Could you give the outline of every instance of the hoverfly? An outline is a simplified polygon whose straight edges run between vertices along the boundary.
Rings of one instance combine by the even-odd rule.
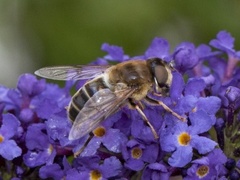
[[[78,139],[91,132],[99,126],[102,121],[119,110],[122,106],[126,105],[137,110],[150,128],[155,138],[159,138],[155,130],[142,110],[142,101],[143,101],[151,105],[160,105],[167,111],[184,122],[185,119],[173,111],[161,101],[156,100],[149,96],[150,93],[157,95],[163,95],[168,93],[172,82],[172,72],[174,69],[171,65],[158,58],[151,58],[147,60],[130,60],[114,65],[99,66],[93,65],[60,66],[58,66],[41,68],[34,73],[37,75],[46,78],[57,80],[71,80],[92,79],[84,84],[73,96],[68,108],[68,113],[69,119],[73,121],[73,125],[70,131],[69,138],[71,140]]]

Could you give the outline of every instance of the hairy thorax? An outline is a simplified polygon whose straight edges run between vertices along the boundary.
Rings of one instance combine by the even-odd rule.
[[[140,100],[144,98],[152,87],[153,82],[153,78],[149,68],[146,66],[146,62],[141,60],[137,61],[136,60],[134,61],[128,61],[115,66],[109,69],[107,80],[107,84],[112,91],[117,91],[129,88],[135,89],[135,91],[132,95],[131,98],[135,99],[136,100]]]

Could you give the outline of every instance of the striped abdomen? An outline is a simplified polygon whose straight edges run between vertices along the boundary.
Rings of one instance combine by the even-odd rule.
[[[104,77],[100,77],[95,79],[94,79],[88,82],[74,94],[71,101],[69,105],[68,114],[70,120],[74,121],[76,118],[76,117],[80,111],[84,106],[87,101],[97,92],[101,89],[105,88],[109,88],[105,85],[103,78]]]

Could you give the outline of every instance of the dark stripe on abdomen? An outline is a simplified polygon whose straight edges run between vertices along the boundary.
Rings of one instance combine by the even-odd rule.
[[[68,115],[70,119],[70,120],[74,121],[76,118],[81,109],[83,108],[85,104],[95,93],[101,89],[106,88],[108,88],[105,84],[102,77],[101,77],[97,79],[94,79],[88,82],[74,94],[70,103],[68,111]]]

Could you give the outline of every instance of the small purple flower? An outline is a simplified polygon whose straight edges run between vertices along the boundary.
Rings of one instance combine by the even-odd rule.
[[[100,126],[93,131],[94,136],[91,140],[88,145],[80,155],[81,156],[90,156],[95,155],[97,151],[101,144],[108,149],[106,150],[108,150],[115,153],[120,153],[121,151],[121,145],[126,143],[127,141],[127,137],[117,129],[109,128],[103,127],[105,126]],[[81,146],[82,148],[82,145]]]
[[[53,114],[61,112],[64,108],[68,106],[70,99],[70,97],[69,92],[66,92],[65,89],[61,89],[58,85],[51,84],[47,84],[46,87],[46,89],[40,94],[39,95],[32,98],[30,105],[35,111],[36,112],[38,117],[43,119],[47,119]]]
[[[192,161],[193,165],[187,170],[187,176],[183,179],[186,180],[190,180],[194,179],[198,180],[219,179],[225,175],[227,171],[226,170],[224,166],[224,165],[227,161],[227,159],[223,152],[219,149],[215,149],[206,156],[196,160]]]
[[[180,114],[188,114],[190,115],[195,113],[200,110],[204,111],[205,113],[211,117],[211,125],[215,124],[216,117],[215,119],[215,113],[220,109],[221,105],[221,101],[218,97],[214,96],[202,97],[201,98],[202,92],[206,87],[205,81],[200,78],[190,78],[182,91],[185,96],[178,96],[182,98],[178,98],[175,102],[175,107],[173,107],[173,111],[174,110]],[[208,107],[211,106],[211,108]]]
[[[234,39],[231,35],[231,34],[225,31],[220,31],[217,35],[217,39],[214,39],[210,41],[210,45],[224,52],[228,55],[228,59],[226,68],[224,70],[222,81],[225,82],[229,81],[232,77],[237,64],[239,62],[240,56],[240,51],[235,51],[234,48]]]
[[[146,145],[136,141],[137,140],[132,139],[125,144],[127,145],[123,145],[122,153],[123,157],[125,160],[124,166],[129,169],[136,171],[142,170],[145,164],[145,162],[150,163],[154,163],[157,159],[157,157],[159,152],[159,148],[158,144],[154,143],[150,144],[146,144]]]
[[[222,31],[218,33],[217,38],[219,39],[215,39],[210,42],[211,45],[216,48],[221,50],[227,54],[228,56],[227,63],[225,59],[226,58],[220,58],[214,57],[209,59],[209,61],[210,67],[218,73],[220,77],[221,81],[225,83],[231,81],[233,78],[234,73],[237,67],[237,63],[239,62],[240,56],[240,51],[236,52],[233,48],[234,44],[234,40],[231,36],[230,34],[225,31]]]
[[[180,122],[177,123],[173,126],[168,127],[162,130],[160,136],[160,143],[163,150],[167,152],[173,152],[172,156],[169,158],[168,162],[171,166],[176,167],[183,167],[189,163],[192,159],[193,153],[193,148],[197,150],[201,154],[205,154],[213,150],[217,143],[212,140],[198,134],[204,133],[209,130],[212,126],[212,119],[204,110],[200,110],[196,112],[189,115],[190,120],[192,125],[188,126],[186,123]]]
[[[78,172],[77,173],[74,169],[69,171],[67,177],[69,176],[69,178],[73,172],[78,178],[79,179],[105,179],[117,177],[121,177],[123,176],[122,171],[123,168],[121,162],[114,156],[112,156],[108,158],[105,158],[100,164],[100,159],[98,156],[95,156],[91,157],[81,157],[77,159],[76,160],[73,166],[77,168],[78,170]]]
[[[122,48],[122,47],[117,46],[113,45],[109,45],[108,43],[103,43],[105,44],[102,44],[101,50],[102,50],[108,53],[107,55],[102,58],[97,58],[97,60],[96,60],[92,63],[90,64],[97,65],[108,65],[109,63],[109,61],[118,62],[122,62],[127,60],[128,58],[129,60],[129,56],[124,54],[124,52]]]
[[[39,123],[38,124],[34,124],[28,127],[28,129],[26,135],[26,140],[25,138],[27,149],[28,147],[28,151],[23,157],[25,164],[30,167],[34,167],[39,166],[45,164],[51,164],[56,154],[56,150],[54,149],[53,145],[49,143],[49,140],[47,135],[45,131],[46,131],[46,127],[45,124]]]
[[[173,54],[173,58],[176,66],[176,68],[179,72],[184,73],[188,70],[192,69],[192,68],[198,64],[199,60],[199,58],[196,52],[195,47],[192,43],[186,42],[184,42],[177,46]]]
[[[231,36],[231,34],[226,31],[220,31],[217,35],[217,39],[214,39],[210,41],[210,45],[218,49],[227,53],[228,55],[240,58],[240,51],[236,52],[234,49],[234,43],[235,39]]]
[[[167,40],[163,38],[154,38],[152,42],[151,43],[150,47],[146,50],[145,55],[146,59],[147,58],[157,57],[167,61],[167,62],[170,61],[170,57],[169,52],[170,48],[169,44]]]
[[[2,125],[0,129],[0,155],[6,159],[8,160],[12,160],[17,157],[18,157],[22,154],[22,150],[17,144],[13,138],[17,133],[20,125],[20,123],[14,115],[10,114],[3,114],[2,117]]]
[[[121,121],[122,116],[122,112],[120,111],[107,118],[99,127],[92,131],[93,135],[93,136],[91,140],[87,146],[83,151],[80,156],[84,157],[85,156],[90,156],[95,155],[99,147],[102,145],[108,150],[115,153],[120,153],[121,151],[121,146],[127,142],[127,136],[118,129],[117,128],[112,128],[113,124],[117,121]],[[83,146],[86,140],[89,136],[87,138],[85,137],[80,139],[81,141],[78,146],[74,148],[74,152],[76,152],[80,150]]]
[[[21,93],[22,94],[26,96],[32,97],[39,94],[44,90],[46,85],[46,81],[43,79],[39,80],[38,81],[36,77],[30,74],[24,74],[20,76],[17,83],[17,88]]]
[[[209,125],[211,126],[214,125],[216,120],[215,113],[220,109],[221,105],[221,100],[217,97],[215,96],[201,97],[202,93],[206,86],[205,81],[200,78],[190,78],[184,88],[183,88],[183,84],[180,80],[173,85],[177,87],[177,83],[179,88],[179,89],[183,89],[181,91],[175,89],[171,91],[179,92],[178,93],[178,97],[176,93],[176,95],[171,94],[171,98],[172,97],[176,96],[177,97],[174,102],[175,106],[171,108],[176,112],[180,114],[187,114],[190,116],[189,117],[198,112],[199,111],[203,111],[211,120]],[[168,120],[167,122],[166,120],[166,124],[169,124]],[[184,97],[182,94],[183,91]],[[172,121],[172,118],[169,120]],[[208,107],[211,106],[211,108]]]
[[[43,91],[44,91],[46,85],[46,81],[42,79],[43,80],[36,80],[38,79],[34,76],[30,74],[24,74],[20,76],[19,77],[16,89],[8,89],[6,96],[4,97],[4,101],[7,102],[7,105],[12,107],[11,109],[14,110],[16,114],[22,113],[21,112],[21,110],[24,109],[29,108],[31,100],[33,97],[38,95]],[[6,109],[10,109],[10,108],[8,108]]]
[[[112,61],[116,61],[121,62],[126,60],[129,59],[129,56],[124,54],[124,52],[122,48],[118,46],[112,45],[107,44],[109,43],[104,43],[101,48],[101,50],[105,51],[109,54],[105,56],[104,55],[104,59]]]

